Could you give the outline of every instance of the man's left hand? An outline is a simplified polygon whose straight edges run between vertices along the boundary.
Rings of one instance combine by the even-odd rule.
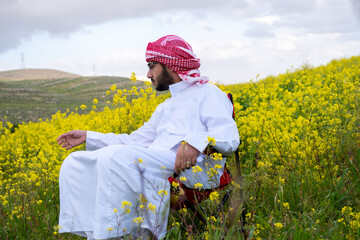
[[[199,155],[199,151],[198,150],[187,143],[186,142],[182,142],[177,151],[175,163],[175,168],[174,168],[177,174],[181,173],[180,172],[180,171],[184,171],[185,169],[189,169],[196,164],[197,156]]]

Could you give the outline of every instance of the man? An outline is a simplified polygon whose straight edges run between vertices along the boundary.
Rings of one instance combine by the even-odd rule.
[[[67,149],[86,142],[86,151],[74,152],[67,157],[61,167],[59,180],[60,190],[60,232],[69,232],[95,239],[106,239],[131,234],[137,236],[146,229],[158,238],[165,237],[169,210],[169,186],[168,179],[175,171],[188,179],[184,183],[192,188],[198,182],[202,183],[204,188],[211,188],[214,184],[207,175],[206,169],[215,165],[224,166],[225,158],[215,162],[210,160],[202,153],[208,145],[208,137],[214,138],[216,142],[215,148],[222,154],[230,154],[239,146],[239,137],[236,125],[231,116],[232,106],[225,93],[210,83],[206,77],[200,76],[200,61],[194,54],[190,45],[178,36],[168,35],[148,44],[146,52],[146,59],[149,68],[147,76],[158,91],[170,90],[172,96],[158,106],[149,121],[140,128],[129,135],[76,130],[60,135],[57,142]],[[203,171],[193,171],[192,166],[200,167]],[[223,170],[218,172],[216,185]]]

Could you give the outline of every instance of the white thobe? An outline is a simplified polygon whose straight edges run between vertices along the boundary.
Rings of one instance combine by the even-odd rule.
[[[171,97],[158,106],[149,121],[137,130],[130,134],[105,134],[87,131],[86,150],[72,153],[66,158],[61,167],[59,180],[60,192],[60,211],[59,224],[61,228],[59,232],[71,232],[85,237],[85,232],[92,232],[95,239],[103,239],[120,236],[127,234],[136,234],[137,229],[149,229],[159,238],[165,237],[169,210],[169,201],[170,187],[167,179],[173,174],[177,149],[182,141],[186,141],[202,153],[208,145],[208,137],[214,138],[216,142],[215,149],[224,155],[232,153],[239,146],[239,136],[236,124],[232,118],[232,106],[226,94],[213,84],[208,83],[200,86],[182,81],[170,86]],[[209,180],[207,170],[216,164],[224,167],[225,159],[216,162],[206,159],[204,155],[198,154],[197,163],[204,171],[195,173],[190,169],[180,173],[188,179],[185,183],[188,187],[194,187],[195,183],[201,182],[204,188],[216,187],[223,170],[218,171],[215,183]],[[156,206],[156,211],[144,211],[145,208],[139,208],[140,193],[148,200],[146,207],[150,203]],[[129,214],[125,212],[129,206],[122,208],[122,201],[128,201],[132,203]],[[141,226],[133,220],[140,215],[144,221]],[[166,191],[168,195],[162,193]]]

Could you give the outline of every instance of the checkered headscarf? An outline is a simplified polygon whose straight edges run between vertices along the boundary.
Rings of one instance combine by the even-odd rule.
[[[195,56],[190,45],[180,37],[173,35],[168,35],[161,38],[154,42],[150,42],[147,47],[146,52],[146,62],[155,61],[161,63],[168,67],[172,70],[178,74],[181,79],[187,82],[194,82],[200,85],[204,84],[208,82],[208,78],[204,76],[200,76],[200,72],[198,69],[200,66],[200,59]]]

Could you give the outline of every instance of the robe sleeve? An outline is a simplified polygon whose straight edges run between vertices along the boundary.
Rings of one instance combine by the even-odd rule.
[[[159,106],[152,115],[149,121],[144,123],[140,128],[130,134],[99,133],[100,132],[87,131],[86,146],[86,151],[91,151],[95,150],[111,145],[119,144],[128,145],[134,145],[144,147],[149,147],[155,139],[156,135],[156,124],[158,116],[158,110]]]
[[[202,122],[206,127],[207,131],[201,132],[193,132],[185,136],[184,140],[197,149],[202,154],[208,145],[208,137],[214,138],[216,142],[214,148],[225,156],[229,155],[235,151],[238,147],[240,142],[238,129],[234,120],[232,117],[233,106],[225,93],[219,90],[211,89],[199,106],[200,117]]]

